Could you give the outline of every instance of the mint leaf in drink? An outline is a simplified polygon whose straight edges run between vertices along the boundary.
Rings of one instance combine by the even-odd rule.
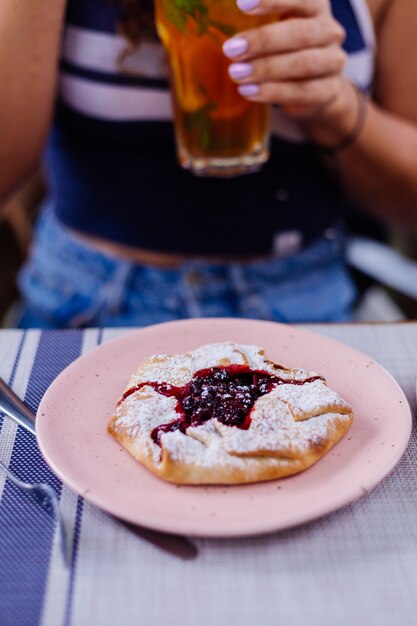
[[[215,103],[210,102],[210,103],[204,105],[192,113],[187,113],[184,117],[185,126],[199,146],[201,150],[206,151],[210,149],[213,140],[212,131],[212,123],[210,115],[211,111],[218,107]]]
[[[182,11],[180,11],[176,5],[175,1],[171,0],[163,0],[163,4],[164,10],[169,21],[181,32],[183,32],[185,28],[187,17]]]
[[[163,0],[163,4],[166,15],[169,21],[175,25],[179,31],[184,32],[188,17],[193,19],[197,26],[198,34],[201,35],[206,33],[209,27],[216,29],[228,37],[235,35],[235,29],[231,26],[209,18],[209,11],[203,0]]]
[[[163,0],[163,4],[166,15],[170,22],[174,24],[182,33],[186,27],[187,18],[191,18],[196,22],[199,34],[203,34],[207,31],[208,25],[208,10],[203,1],[204,0]]]

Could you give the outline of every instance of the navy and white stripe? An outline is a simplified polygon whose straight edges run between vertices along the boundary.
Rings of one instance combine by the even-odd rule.
[[[0,554],[1,607],[0,622],[2,626],[13,626],[17,624],[40,624],[44,597],[47,584],[50,555],[54,540],[54,527],[47,514],[21,491],[7,480],[0,492],[0,527],[7,530],[0,533]],[[25,334],[22,346],[17,341],[15,347],[16,352],[12,378],[14,390],[21,396],[32,410],[36,411],[39,402],[49,385],[61,370],[80,354],[82,332],[71,331],[67,333],[31,331]],[[48,482],[61,494],[61,484],[46,464],[40,454],[35,437],[6,418],[0,417],[1,430],[0,443],[2,459],[21,480],[29,482]],[[10,367],[0,367],[1,374],[10,382]],[[2,342],[2,350],[8,346],[8,342]],[[0,354],[1,363],[4,354]]]
[[[350,0],[341,2],[337,0],[333,0],[332,4],[334,16],[342,23],[345,28],[347,36],[344,47],[349,56],[344,71],[346,76],[363,91],[368,93],[371,91],[374,77],[376,44],[376,40],[374,27],[369,9],[366,0]]]
[[[65,103],[81,113],[103,119],[116,121],[149,120],[172,120],[171,100],[168,90],[167,71],[163,49],[159,43],[146,42],[138,50],[124,56],[127,48],[126,40],[119,35],[93,31],[68,24],[66,29],[63,42],[60,78],[60,96]]]
[[[105,120],[119,121],[172,120],[172,109],[168,92],[166,63],[162,47],[159,43],[144,43],[136,50],[128,51],[128,44],[124,38],[116,33],[117,11],[96,0],[90,0],[86,3],[74,0],[69,4],[68,21],[63,39],[60,84],[60,96],[67,105],[81,113]],[[333,0],[332,4],[334,15],[346,27],[347,37],[344,46],[349,56],[345,68],[345,75],[363,90],[369,91],[373,76],[375,39],[371,20],[365,0]],[[291,140],[299,140],[301,136],[298,127],[275,110],[273,127],[276,134]]]
[[[66,105],[82,114],[105,120],[122,122],[158,120],[163,121],[172,120],[172,106],[168,89],[166,61],[162,47],[158,42],[145,42],[137,50],[129,50],[129,45],[125,39],[116,33],[118,11],[98,0],[90,0],[86,3],[75,1],[69,3],[66,28],[64,33],[59,88],[59,96]]]
[[[167,69],[165,57],[162,46],[157,42],[143,42],[140,47],[128,53],[128,44],[122,36],[109,33],[97,32],[69,24],[65,30],[62,51],[62,58],[73,66],[89,71],[110,75],[119,74],[124,78],[134,77],[146,80],[163,80],[167,87]]]

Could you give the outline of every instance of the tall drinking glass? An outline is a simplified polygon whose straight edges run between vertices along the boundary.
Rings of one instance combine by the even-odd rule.
[[[222,52],[222,45],[225,40],[238,33],[271,21],[271,17],[249,16],[244,14],[237,8],[235,0],[155,0],[157,30],[167,54],[175,120],[174,119],[178,158],[181,165],[199,175],[214,176],[231,176],[257,171],[269,157],[269,106],[262,104],[250,102],[239,95],[237,88],[228,75],[229,62]]]

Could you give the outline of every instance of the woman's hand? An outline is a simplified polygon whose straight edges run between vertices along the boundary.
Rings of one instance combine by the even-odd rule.
[[[333,18],[328,0],[236,0],[239,8],[250,15],[269,15],[292,16],[245,32],[224,42],[224,54],[233,61],[229,68],[230,78],[237,83],[240,94],[252,101],[279,105],[287,115],[307,121],[312,118],[322,118],[324,111],[332,109],[342,94],[346,101],[343,108],[347,127],[354,121],[357,105],[353,89],[341,75],[347,57],[341,46],[345,37],[344,28]]]
[[[298,118],[310,139],[319,144],[331,147],[340,145],[356,128],[361,115],[356,90],[343,75],[344,54],[341,48],[344,32],[331,15],[328,0],[260,0],[255,8],[255,0],[238,0],[241,9],[252,15],[290,15],[291,19],[285,19],[240,34],[224,43],[225,54],[232,60],[231,75],[243,95],[250,100],[281,105],[286,114]],[[354,199],[355,203],[404,228],[409,232],[417,233],[417,125],[416,74],[414,65],[403,60],[414,59],[417,53],[417,2],[413,0],[392,0],[388,3],[381,1],[381,17],[379,21],[374,92],[379,102],[369,99],[366,103],[366,117],[360,133],[347,149],[338,152],[338,173],[347,193]]]

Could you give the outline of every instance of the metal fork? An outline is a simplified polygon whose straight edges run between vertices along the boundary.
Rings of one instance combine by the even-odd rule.
[[[160,549],[184,560],[194,559],[198,554],[196,546],[185,537],[148,529],[112,516],[112,518],[118,521],[121,525],[141,538],[148,541]],[[33,413],[7,384],[0,378],[0,411],[36,436],[35,423],[36,417]],[[53,489],[48,485],[40,484],[35,487],[42,486],[48,488],[48,493],[52,492],[53,496],[52,502],[58,514],[57,519],[63,532],[60,529],[61,536],[66,538],[65,528],[59,508],[58,499]],[[1,464],[1,467],[7,471],[10,479],[20,481],[10,474],[10,471]],[[67,554],[67,548],[62,546],[62,550]],[[27,483],[21,483],[26,487]]]
[[[8,479],[19,488],[24,491],[46,510],[48,514],[53,516],[53,518],[56,522],[58,531],[58,538],[60,545],[62,557],[66,566],[70,565],[69,543],[65,527],[59,507],[58,499],[54,490],[47,483],[37,483],[33,484],[24,482],[17,478],[8,468],[4,463],[0,461],[0,467],[5,473]]]

